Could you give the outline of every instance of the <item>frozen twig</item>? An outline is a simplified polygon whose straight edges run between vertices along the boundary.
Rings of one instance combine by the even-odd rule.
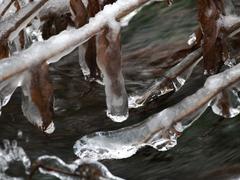
[[[118,159],[130,157],[138,151],[142,146],[150,146],[160,151],[165,151],[173,147],[177,144],[177,137],[197,119],[206,109],[210,103],[222,90],[231,86],[240,81],[240,63],[234,67],[223,72],[210,77],[207,79],[204,86],[192,95],[187,97],[177,104],[162,111],[148,118],[142,123],[114,131],[106,132],[99,132],[85,136],[78,140],[74,146],[75,154],[81,158],[100,159]]]
[[[111,5],[105,6],[103,11],[99,12],[95,17],[90,19],[89,23],[85,25],[80,29],[65,31],[60,34],[49,39],[45,41],[35,43],[29,48],[16,55],[2,60],[0,64],[0,82],[18,73],[22,72],[31,67],[37,64],[40,64],[44,62],[49,60],[54,62],[58,60],[63,56],[69,53],[73,50],[78,46],[86,41],[104,28],[108,23],[108,16],[118,20],[130,12],[148,2],[150,0],[118,0],[117,2]],[[0,37],[7,33],[0,32]],[[42,1],[45,2],[46,0]]]
[[[30,2],[29,4],[18,11],[15,16],[10,16],[4,20],[2,21],[0,21],[0,28],[1,26],[0,33],[0,40],[3,41],[12,41],[27,24],[36,16],[41,8],[48,0],[38,0],[36,1]]]

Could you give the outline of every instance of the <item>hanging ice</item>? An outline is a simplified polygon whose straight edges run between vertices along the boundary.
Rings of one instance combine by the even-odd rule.
[[[16,89],[17,87],[21,86],[22,81],[22,77],[21,75],[19,76],[15,76],[11,78],[0,83],[0,111],[2,107],[6,105],[9,101],[12,95]]]
[[[216,96],[216,97],[211,104],[212,109],[214,113],[220,116],[222,116],[226,118],[232,118],[238,115],[239,115],[240,111],[240,83],[237,83],[225,89]],[[223,68],[228,68],[233,67],[236,63],[234,59],[224,62],[226,66]]]
[[[166,94],[173,91],[177,91],[184,85],[186,80],[189,78],[192,73],[193,69],[194,69],[201,59],[200,60],[201,50],[199,49],[190,54],[185,58],[178,64],[165,73],[160,79],[155,82],[154,83],[148,90],[141,95],[131,96],[129,99],[129,107],[132,108],[137,108],[142,106],[147,102],[154,100],[156,98]]]
[[[79,158],[94,159],[120,159],[129,157],[136,153],[138,149],[144,146],[151,146],[160,151],[164,151],[169,149],[176,145],[178,137],[184,129],[188,128],[205,110],[213,99],[222,89],[227,88],[230,84],[234,84],[240,80],[240,64],[224,72],[208,78],[203,88],[199,89],[195,94],[187,97],[177,104],[162,111],[150,117],[140,124],[118,130],[107,132],[99,132],[89,135],[83,137],[75,143],[74,148],[75,153]]]
[[[71,180],[88,179],[103,180],[101,179],[114,180],[122,180],[122,179],[112,175],[104,165],[99,162],[90,160],[88,161],[84,161],[79,159],[70,164],[67,164],[59,158],[55,156],[49,156],[45,155],[38,158],[37,163],[37,165],[43,165],[39,167],[39,169],[41,173],[57,177],[61,180]],[[46,167],[48,168],[43,168]]]
[[[97,35],[97,63],[103,75],[103,80],[105,87],[106,98],[107,108],[107,116],[111,118],[114,122],[122,122],[128,118],[128,103],[127,94],[125,88],[124,80],[123,75],[121,69],[121,60],[120,37],[120,28],[119,24],[113,20],[109,20],[109,27],[106,28],[101,32]]]
[[[48,75],[48,68],[47,64],[42,64],[44,65],[38,66],[24,73],[24,78],[22,86],[23,93],[22,104],[22,109],[24,114],[29,121],[34,125],[35,125],[43,131],[48,134],[49,134],[53,133],[55,129],[54,124],[52,120],[53,114],[53,91],[51,83],[49,82]]]
[[[78,47],[79,63],[83,74],[86,80],[87,79],[88,79],[90,75],[90,71],[86,63],[85,59],[86,47],[83,45],[82,45]]]
[[[30,169],[31,163],[28,157],[23,149],[17,145],[17,141],[13,140],[11,144],[9,141],[10,140],[4,140],[3,143],[4,147],[2,148],[0,148],[0,179],[9,180],[19,180],[24,178],[16,177],[11,177],[6,174],[7,169],[8,170],[10,163],[18,162],[21,161],[25,169],[25,173],[28,174]]]
[[[216,98],[212,105],[212,109],[214,113],[220,116],[222,116],[226,118],[232,118],[236,116],[240,113],[240,100],[239,93],[240,91],[235,87],[231,87],[222,91]]]

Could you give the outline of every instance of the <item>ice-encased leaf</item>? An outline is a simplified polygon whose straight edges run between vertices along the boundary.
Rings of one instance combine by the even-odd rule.
[[[29,121],[34,125],[35,125],[43,131],[48,134],[49,134],[53,133],[55,129],[54,124],[52,120],[53,116],[53,90],[51,82],[49,81],[48,72],[48,68],[47,64],[42,64],[44,65],[38,66],[24,73],[24,78],[22,86],[23,93],[22,104],[22,109],[24,114]]]
[[[65,163],[64,161],[59,158],[55,156],[49,156],[45,155],[38,158],[37,161],[36,166],[40,165],[39,170],[41,173],[49,175],[54,176],[62,180],[71,180],[86,179],[103,180],[101,179],[116,180],[122,180],[122,179],[112,175],[104,165],[99,162],[90,160],[86,161],[78,159],[73,162],[69,164]]]

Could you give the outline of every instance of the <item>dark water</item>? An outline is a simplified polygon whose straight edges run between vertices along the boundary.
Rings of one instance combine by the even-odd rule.
[[[21,112],[21,93],[20,89],[15,93],[10,102],[3,110],[0,120],[1,125],[0,130],[0,140],[7,139],[11,140],[17,139],[19,145],[22,146],[33,162],[38,157],[45,154],[58,156],[67,162],[70,162],[76,159],[72,146],[81,136],[98,131],[112,130],[131,125],[142,121],[148,116],[176,103],[186,96],[191,94],[199,88],[204,82],[203,78],[200,74],[200,67],[196,69],[191,78],[181,90],[174,94],[168,95],[160,99],[149,104],[143,108],[131,110],[129,119],[125,122],[120,124],[113,122],[105,116],[105,100],[104,89],[100,84],[85,82],[78,65],[76,53],[72,53],[60,62],[51,66],[51,77],[54,85],[55,103],[55,112],[54,121],[56,129],[52,135],[48,136],[44,135],[28,122]],[[114,175],[128,179],[144,180],[171,179],[195,179],[216,169],[223,168],[225,170],[230,169],[234,165],[240,175],[240,152],[240,126],[239,117],[232,119],[223,119],[213,114],[210,109],[204,113],[200,119],[179,138],[177,146],[166,152],[159,152],[151,148],[144,148],[131,158],[120,160],[106,160],[102,161]],[[173,48],[187,39],[197,25],[196,20],[196,14],[195,1],[189,0],[179,0],[170,8],[164,6],[160,4],[154,4],[143,9],[143,11],[136,16],[128,27],[124,28],[122,36],[124,60],[123,64],[127,90],[131,94],[141,89],[146,89],[157,75],[153,73],[148,73],[158,66],[151,66],[149,62],[155,62],[169,48]],[[38,174],[33,179],[55,179],[52,177]],[[20,129],[23,133],[23,137],[19,138],[17,134]],[[220,179],[215,174],[209,179]]]

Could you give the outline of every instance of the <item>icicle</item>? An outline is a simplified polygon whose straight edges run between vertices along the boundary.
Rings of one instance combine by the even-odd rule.
[[[128,105],[127,94],[125,88],[124,80],[123,75],[121,69],[121,60],[120,37],[120,27],[119,23],[115,22],[115,20],[109,20],[109,27],[105,29],[97,35],[97,62],[100,69],[103,75],[103,81],[105,85],[106,100],[107,106],[107,116],[111,118],[114,122],[122,122],[128,118]]]
[[[38,158],[37,163],[43,165],[38,169],[41,173],[57,177],[61,180],[67,180],[88,179],[99,179],[118,180],[122,180],[122,179],[112,175],[104,165],[96,161],[84,161],[79,159],[70,164],[67,164],[59,158],[55,156],[49,156],[45,155]],[[49,167],[45,169],[44,166]],[[53,168],[53,170],[50,169]]]
[[[132,108],[137,108],[142,106],[147,102],[151,101],[158,97],[162,96],[170,92],[174,91],[178,91],[185,83],[192,73],[193,70],[196,66],[201,60],[200,55],[201,57],[201,50],[199,49],[190,54],[179,63],[164,74],[163,77],[156,81],[152,87],[151,87],[142,95],[131,96],[129,99],[129,107]]]
[[[9,140],[4,140],[3,142],[4,148],[0,148],[0,179],[8,180],[17,179],[24,179],[22,178],[12,177],[8,176],[5,172],[8,170],[10,163],[14,163],[16,161],[21,161],[25,169],[25,173],[28,174],[29,174],[29,172],[31,164],[30,160],[23,149],[17,145],[17,141],[13,140],[11,144]]]
[[[74,144],[74,151],[77,156],[81,158],[101,160],[99,159],[120,159],[129,157],[136,153],[141,148],[144,146],[150,146],[160,151],[165,151],[175,146],[177,142],[177,137],[197,119],[206,109],[212,100],[222,89],[227,88],[230,84],[234,84],[240,80],[240,65],[236,65],[236,66],[215,76],[208,78],[203,88],[200,89],[192,95],[187,97],[177,104],[162,111],[148,118],[142,123],[118,130],[106,132],[99,132],[89,135],[83,137]]]
[[[28,38],[31,43],[33,43],[37,41],[43,41],[42,33],[40,29],[41,23],[39,18],[36,18],[31,21],[31,26],[26,27],[26,30],[25,31]]]
[[[0,83],[0,111],[1,109],[1,108],[5,106],[9,101],[12,95],[16,89],[17,87],[21,86],[22,82],[22,77],[21,75],[19,76],[15,76],[7,80]]]
[[[79,63],[83,74],[86,80],[87,79],[88,79],[90,75],[90,71],[86,63],[85,59],[85,55],[86,49],[84,45],[80,45],[82,46],[79,46],[78,51],[79,59]]]

